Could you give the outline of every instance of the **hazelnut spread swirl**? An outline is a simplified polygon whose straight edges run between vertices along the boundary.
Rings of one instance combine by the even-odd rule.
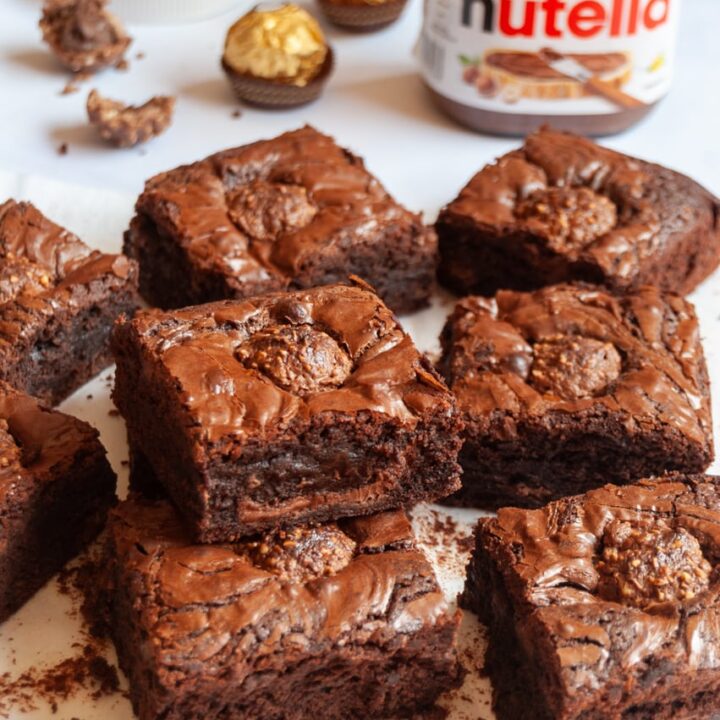
[[[720,586],[717,566],[720,559],[720,529],[719,478],[709,476],[673,474],[623,487],[608,485],[580,496],[563,499],[536,510],[500,509],[497,519],[481,519],[477,532],[477,546],[470,564],[465,604],[479,611],[485,622],[500,623],[500,613],[512,613],[519,642],[527,653],[546,652],[542,657],[526,659],[554,668],[533,691],[549,717],[622,717],[631,708],[657,707],[658,676],[674,680],[662,702],[677,707],[702,693],[720,668]],[[612,698],[612,708],[593,709],[604,698]],[[491,643],[500,641],[491,631]],[[707,717],[704,712],[687,717]]]
[[[228,31],[223,58],[226,64],[234,71],[268,79],[285,81],[302,87],[317,76],[323,66],[328,50],[324,35],[318,23],[308,12],[294,4],[285,4],[276,9],[266,10],[253,9],[237,21]]]

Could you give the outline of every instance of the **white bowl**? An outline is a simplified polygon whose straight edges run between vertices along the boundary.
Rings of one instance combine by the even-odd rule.
[[[247,0],[111,0],[109,7],[110,11],[115,14],[124,22],[144,24],[166,24],[194,22],[212,17],[247,4]]]

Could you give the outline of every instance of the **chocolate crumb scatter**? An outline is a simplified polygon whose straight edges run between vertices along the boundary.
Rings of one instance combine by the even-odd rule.
[[[68,143],[64,142],[58,146],[57,151],[59,155],[63,156],[67,154],[69,149]]]
[[[242,116],[242,112],[241,111],[236,109],[231,114],[232,117],[235,118],[239,118]]]

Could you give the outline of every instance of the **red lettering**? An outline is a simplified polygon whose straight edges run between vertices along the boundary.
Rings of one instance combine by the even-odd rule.
[[[499,28],[500,32],[508,36],[523,35],[529,37],[533,37],[535,26],[536,4],[535,0],[529,0],[525,3],[523,24],[519,27],[513,27],[511,23],[512,7],[512,0],[501,0],[499,24]]]
[[[565,9],[565,3],[561,0],[544,0],[541,6],[545,13],[545,32],[548,37],[562,37],[562,32],[558,27],[558,12]]]
[[[628,27],[628,35],[632,35],[636,34],[640,12],[639,4],[639,0],[631,0],[630,11],[630,15]]]
[[[601,3],[596,0],[583,0],[570,10],[568,21],[568,26],[571,33],[579,37],[588,38],[598,34],[604,27],[607,19],[605,9]]]
[[[650,0],[645,9],[643,18],[645,27],[650,30],[651,30],[667,22],[669,11],[669,0]],[[657,10],[658,6],[661,10]]]
[[[620,35],[622,31],[622,25],[624,4],[624,0],[613,0],[613,6],[611,22],[610,34],[612,37],[616,37]]]

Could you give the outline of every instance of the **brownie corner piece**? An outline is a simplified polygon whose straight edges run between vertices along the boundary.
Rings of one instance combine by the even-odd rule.
[[[501,291],[493,298],[469,297],[459,301],[442,332],[443,355],[439,364],[465,418],[464,444],[459,457],[463,470],[463,489],[448,501],[494,509],[503,505],[538,506],[559,497],[576,494],[608,482],[627,483],[636,478],[672,471],[702,472],[710,465],[714,454],[708,377],[695,310],[689,301],[649,286],[617,297],[601,288],[585,285],[557,285],[530,292]]]
[[[420,217],[399,205],[366,169],[361,159],[309,126],[272,138],[221,152],[195,163],[172,170],[150,179],[136,204],[136,213],[125,236],[125,253],[139,261],[141,293],[155,305],[167,309],[231,298],[243,298],[265,292],[345,282],[351,274],[367,280],[396,313],[410,312],[427,305],[433,288],[437,261],[437,239],[433,229],[424,225]]]
[[[108,462],[96,430],[85,422],[45,407],[36,400],[0,381],[0,621],[4,620],[18,609],[78,552],[97,535],[104,526],[108,510],[115,501],[116,477]]]
[[[455,645],[459,615],[448,608],[427,559],[414,547],[409,520],[401,511],[325,524],[277,530],[229,545],[195,545],[170,502],[132,496],[113,511],[109,525],[107,552],[109,614],[120,665],[130,680],[130,697],[139,719],[196,720],[202,718],[243,717],[270,720],[298,720],[319,715],[327,720],[415,717],[432,706],[440,694],[460,684],[463,675]]]
[[[604,720],[608,718],[683,720],[714,717],[720,713],[720,667],[716,658],[720,637],[717,564],[720,557],[720,479],[710,476],[673,474],[620,487],[611,485],[552,503],[541,509],[502,508],[496,518],[481,519],[476,532],[476,546],[468,566],[468,580],[461,604],[478,614],[490,629],[486,664],[493,686],[493,702],[498,720]]]
[[[109,336],[114,321],[121,313],[132,313],[139,304],[136,263],[123,255],[111,255],[93,251],[71,233],[51,221],[30,203],[9,200],[0,205],[0,379],[53,405],[60,402],[111,362]]]
[[[337,285],[299,291],[270,294],[240,301],[226,301],[174,311],[140,311],[135,318],[116,325],[113,341],[117,364],[114,400],[126,420],[134,455],[153,471],[204,542],[227,541],[281,524],[326,520],[401,507],[446,496],[460,487],[458,457],[462,422],[451,393],[382,301],[365,287]]]
[[[579,136],[544,128],[528,136],[524,144],[478,172],[451,203],[442,210],[436,224],[440,250],[439,281],[458,294],[492,295],[500,289],[532,290],[550,284],[581,281],[602,284],[615,291],[628,291],[649,283],[680,294],[688,294],[719,265],[720,259],[720,201],[692,179],[663,167],[617,153]]]

